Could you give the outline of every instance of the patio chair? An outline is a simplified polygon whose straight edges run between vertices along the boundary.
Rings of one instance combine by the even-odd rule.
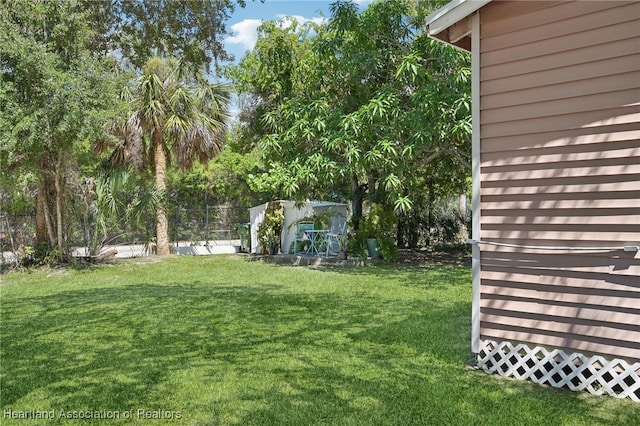
[[[342,242],[340,241],[345,238],[342,236],[346,236],[346,221],[343,225],[342,229],[339,233],[335,233],[331,232],[327,233],[325,237],[325,244],[326,248],[325,257],[329,257],[332,252],[339,252],[341,249],[346,250],[346,247],[341,247]],[[333,247],[337,247],[337,250],[332,251]]]
[[[294,254],[298,254],[298,243],[306,243],[311,245],[311,239],[307,232],[307,231],[315,229],[315,224],[312,222],[299,222],[297,225],[297,231],[295,235],[294,244]],[[309,247],[308,246],[304,253],[308,252]]]

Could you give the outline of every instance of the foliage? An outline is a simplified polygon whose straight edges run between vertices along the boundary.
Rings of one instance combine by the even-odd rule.
[[[260,243],[264,252],[275,249],[280,245],[281,237],[282,225],[284,221],[284,207],[280,206],[273,208],[270,203],[266,210],[264,220],[259,224],[257,232],[258,240]]]
[[[88,22],[86,14],[71,1],[51,2],[34,2],[23,0],[0,2],[0,156],[3,164],[0,183],[12,182],[12,177],[34,174],[37,184],[36,207],[37,215],[36,228],[37,244],[45,242],[49,249],[56,248],[59,260],[68,254],[67,240],[69,224],[68,205],[72,197],[68,183],[78,167],[78,161],[89,149],[88,141],[102,132],[101,125],[114,109],[114,88],[119,82],[112,60],[94,55],[92,50],[97,36]]]
[[[177,205],[190,206],[218,205],[223,204],[241,207],[248,207],[266,202],[270,197],[251,190],[248,180],[248,176],[255,172],[259,167],[259,160],[254,153],[242,154],[234,150],[234,148],[228,136],[227,141],[222,152],[206,164],[194,163],[193,168],[187,171],[173,169],[168,171],[168,186],[172,188],[172,201]]]
[[[469,367],[471,308],[470,272],[467,268],[439,267],[410,268],[390,266],[329,270],[286,267],[243,261],[237,256],[181,256],[161,261],[133,261],[82,270],[41,270],[3,275],[0,290],[2,353],[2,409],[27,410],[34,406],[44,411],[69,407],[80,409],[133,411],[134,420],[119,420],[123,424],[150,423],[136,417],[137,408],[181,412],[182,419],[153,420],[152,424],[270,425],[274,424],[429,425],[500,425],[516,423],[531,425],[637,425],[640,405],[631,401],[560,390],[523,381],[496,378]],[[26,420],[5,418],[2,426],[24,425]]]
[[[349,253],[354,256],[366,258],[368,254],[367,240],[371,239],[375,239],[377,249],[381,257],[386,261],[392,263],[396,261],[398,257],[398,250],[394,236],[394,232],[396,225],[396,217],[392,211],[379,204],[373,204],[369,213],[365,216],[362,227],[355,231],[353,235],[349,238]]]
[[[89,238],[86,226],[91,205],[86,203],[100,171],[98,159],[91,152],[92,142],[97,139],[114,141],[105,132],[105,123],[126,112],[122,105],[132,99],[117,96],[133,70],[140,74],[151,55],[178,56],[191,68],[192,79],[196,69],[210,70],[210,61],[227,60],[231,57],[223,50],[222,41],[227,33],[225,22],[236,7],[244,7],[245,1],[181,1],[115,0],[107,2],[84,0],[39,1],[7,0],[0,3],[0,205],[6,210],[34,209],[37,213],[35,229],[38,244],[45,241],[51,251],[56,246],[61,258],[68,255],[68,240],[76,238],[80,225],[85,239]],[[187,150],[177,162],[187,167],[191,158],[201,156],[202,150],[193,156]],[[181,120],[175,119],[170,132],[179,133],[186,128]],[[28,181],[27,189],[14,183]],[[184,99],[174,98],[174,104],[179,105]],[[141,166],[140,158],[135,158],[136,165]],[[201,96],[209,97],[205,89]]]
[[[233,13],[237,6],[245,7],[245,0],[184,0],[180,1],[164,0],[110,0],[109,2],[88,0],[80,2],[81,7],[87,11],[100,35],[96,49],[104,53],[116,51],[121,58],[140,70],[146,65],[147,59],[153,56],[180,57],[197,68],[204,67],[209,71],[210,63],[234,59],[224,50],[223,41],[228,32],[225,23]]]
[[[98,151],[113,150],[110,159],[112,165],[131,165],[140,171],[152,169],[155,183],[154,191],[166,200],[166,170],[173,160],[183,171],[192,168],[194,161],[199,160],[204,163],[219,153],[223,149],[229,97],[227,86],[209,83],[202,74],[187,63],[173,59],[154,57],[147,62],[143,73],[125,91],[131,110],[126,122],[113,122],[112,132],[119,139],[115,141],[108,139],[100,141],[97,146]],[[159,202],[156,209],[156,236],[158,255],[169,255],[168,222],[165,203]]]
[[[385,261],[394,262],[398,259],[398,249],[395,242],[394,233],[397,223],[397,219],[393,210],[381,204],[374,203],[365,217],[363,225],[363,232],[367,239],[371,238],[375,238],[378,252]]]
[[[347,250],[348,256],[353,257],[357,257],[365,259],[368,257],[367,238],[365,231],[362,227],[361,229],[355,230],[348,235]]]
[[[397,232],[399,242],[412,248],[421,247],[433,247],[439,244],[462,244],[470,237],[471,225],[471,211],[469,207],[470,201],[464,196],[455,197],[443,195],[435,199],[428,198],[425,200],[426,208],[421,211],[413,211],[398,217]]]
[[[399,255],[399,251],[394,238],[389,236],[376,239],[376,246],[381,258],[386,262],[393,263],[397,261]]]
[[[145,232],[146,224],[162,199],[161,194],[152,190],[144,191],[144,183],[137,179],[133,170],[116,168],[105,172],[100,172],[95,179],[88,178],[86,184],[87,190],[84,201],[86,208],[82,213],[82,227],[85,233],[84,238],[84,244],[90,249],[90,255],[97,255],[104,245],[114,240],[121,240],[124,235],[128,242],[139,240],[141,233],[146,244],[152,237]]]
[[[372,205],[369,212],[366,216],[364,220],[363,228],[367,238],[378,238],[392,235],[396,222],[396,218],[393,211],[385,207],[384,205],[376,203]]]
[[[451,191],[463,191],[462,183],[469,172],[470,136],[470,71],[468,55],[430,40],[422,31],[414,14],[423,14],[426,10],[409,1],[376,1],[360,14],[353,2],[338,1],[331,6],[332,15],[327,24],[313,27],[313,32],[272,22],[263,24],[255,49],[228,73],[234,80],[240,92],[250,99],[241,117],[249,149],[256,149],[264,158],[264,172],[253,176],[254,186],[282,197],[300,200],[308,198],[351,198],[354,218],[354,229],[358,229],[365,199],[388,205],[402,214],[423,206],[417,205],[423,190],[419,176],[429,175]]]

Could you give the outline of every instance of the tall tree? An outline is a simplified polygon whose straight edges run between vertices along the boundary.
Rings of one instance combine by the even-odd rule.
[[[102,120],[111,102],[110,94],[115,93],[112,75],[112,62],[93,56],[91,48],[96,39],[84,13],[71,1],[50,2],[44,1],[10,0],[0,3],[0,149],[6,167],[4,172],[19,173],[35,172],[38,181],[36,203],[37,209],[36,228],[37,242],[58,249],[59,256],[64,257],[66,250],[67,221],[65,204],[68,197],[66,181],[69,172],[75,165],[75,150],[88,148],[87,140],[100,130]]]
[[[124,81],[120,77],[124,68],[140,72],[152,53],[168,56],[179,56],[196,68],[209,69],[210,63],[231,58],[223,49],[222,41],[227,32],[225,21],[237,6],[244,7],[245,1],[219,0],[111,0],[105,1],[83,0],[0,0],[0,185],[14,181],[17,176],[35,176],[37,216],[36,225],[37,242],[63,250],[69,227],[65,204],[71,194],[68,175],[78,164],[89,170],[85,161],[96,162],[88,154],[90,141],[103,131],[103,124],[112,118],[111,108]],[[4,194],[11,193],[11,188],[0,188]]]
[[[81,2],[82,7],[89,11],[93,22],[101,36],[95,47],[104,52],[117,51],[119,57],[125,60],[139,70],[143,68],[149,58],[154,55],[180,57],[197,67],[205,67],[208,72],[210,64],[233,59],[224,49],[223,41],[228,32],[225,23],[233,13],[237,6],[245,7],[245,0],[120,0],[99,1],[89,0]]]
[[[270,187],[283,196],[296,198],[350,194],[356,228],[365,198],[402,211],[409,211],[418,197],[414,192],[421,190],[414,184],[416,173],[428,173],[433,160],[446,157],[450,159],[448,173],[438,172],[440,179],[462,182],[470,144],[469,56],[433,42],[423,34],[413,14],[426,12],[422,5],[400,0],[376,1],[361,13],[352,1],[338,1],[331,6],[332,16],[326,26],[316,26],[311,37],[283,25],[264,24],[255,48],[232,73],[240,89],[254,94],[251,113],[246,115],[248,131],[255,131],[267,170],[254,181],[257,188]]]
[[[195,160],[206,162],[221,151],[224,143],[229,95],[225,85],[208,83],[204,76],[185,63],[176,60],[153,57],[147,63],[142,74],[124,93],[133,109],[125,123],[115,124],[114,129],[120,138],[111,157],[113,164],[130,164],[142,171],[149,167],[154,175],[155,189],[162,200],[167,191],[166,179],[167,167],[173,159],[182,170],[190,169]],[[159,255],[169,255],[168,223],[165,203],[161,201],[156,207],[156,235],[157,251]]]

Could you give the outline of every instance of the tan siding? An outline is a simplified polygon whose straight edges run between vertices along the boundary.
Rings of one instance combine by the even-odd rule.
[[[529,28],[534,28],[540,23],[522,17],[522,15],[528,15],[535,11],[538,18],[547,22],[562,21],[572,17],[587,13],[591,13],[611,7],[611,5],[600,2],[593,2],[585,3],[578,12],[567,3],[560,1],[516,1],[503,4],[501,7],[491,7],[483,9],[483,26],[482,31],[485,38],[492,37],[512,32]]]
[[[518,90],[527,87],[543,87],[549,85],[582,80],[586,80],[600,76],[604,73],[610,73],[612,69],[617,73],[633,72],[637,70],[638,62],[637,57],[633,55],[624,55],[595,61],[591,61],[562,68],[556,68],[538,71],[526,74],[515,74],[511,76],[498,79],[488,80],[482,84],[481,95],[490,94],[497,92]]]
[[[640,113],[640,101],[637,97],[637,93],[632,90],[624,89],[624,90],[567,98],[551,101],[531,103],[523,105],[487,109],[482,117],[482,123],[499,123],[504,121],[527,120],[538,118],[552,117],[558,115],[562,115],[580,113],[592,111],[598,111],[603,107],[616,103],[620,105],[631,107],[629,111]]]
[[[549,247],[591,247],[640,245],[640,2],[492,2],[480,11],[481,27],[481,240]],[[618,250],[574,251],[534,250],[481,245],[482,258],[480,318],[482,338],[503,339],[632,359],[640,359],[640,253]]]
[[[599,44],[617,42],[638,36],[639,29],[635,21],[639,13],[640,5],[636,2],[628,2],[621,6],[618,2],[594,1],[575,4],[568,3],[560,6],[544,9],[552,17],[562,9],[572,9],[577,16],[575,19],[551,20],[532,14],[519,15],[513,18],[519,21],[521,28],[509,29],[499,23],[500,32],[493,31],[493,24],[488,22],[485,11],[502,7],[497,3],[487,6],[482,12],[482,48],[481,66],[487,66],[556,54]],[[589,5],[593,9],[609,9],[599,13],[583,14],[589,10]]]
[[[521,266],[516,273],[508,266],[495,266],[491,265],[482,271],[482,277],[490,285],[489,281],[500,282],[504,285],[531,286],[543,285],[552,286],[571,287],[583,289],[585,284],[585,279],[589,280],[590,289],[596,289],[617,290],[634,292],[640,294],[640,284],[631,280],[619,279],[614,282],[607,280],[610,278],[609,273],[603,270],[599,275],[594,275],[591,271],[587,272],[582,272],[574,270],[562,271],[549,271],[554,275],[545,275],[545,271],[537,268]],[[640,315],[640,312],[635,311],[634,315]],[[639,317],[637,323],[640,323]]]
[[[484,229],[491,229],[492,224],[497,224],[502,226],[517,225],[521,226],[525,225],[529,226],[539,224],[552,226],[556,225],[569,226],[573,225],[588,226],[596,225],[600,227],[603,225],[612,226],[611,223],[626,225],[635,223],[632,218],[635,209],[599,209],[600,216],[592,214],[593,209],[572,209],[564,215],[548,215],[546,211],[538,209],[533,209],[524,216],[521,209],[502,210],[486,211],[483,217],[483,225]]]
[[[601,159],[606,159],[636,157],[640,157],[640,147],[635,139],[618,141],[602,143],[595,145],[586,143],[575,146],[568,150],[555,147],[550,147],[534,149],[530,149],[525,152],[521,153],[510,151],[507,157],[504,156],[504,147],[502,152],[494,153],[487,153],[483,156],[483,160],[488,167],[541,163],[553,163],[563,161],[591,161]]]
[[[616,42],[633,37],[637,37],[639,31],[637,25],[633,22],[626,22],[614,27],[616,33],[609,33],[601,29],[589,30],[564,37],[558,40],[544,40],[533,42],[527,45],[519,46],[513,49],[505,50],[483,51],[483,57],[480,64],[492,66],[505,62],[512,62],[520,60],[526,60],[535,57],[541,57],[547,54],[559,52],[567,52],[577,48],[582,48],[584,40],[596,40],[598,44]]]
[[[505,340],[516,342],[526,342],[549,347],[556,347],[565,349],[569,352],[583,352],[587,354],[592,353],[626,358],[632,360],[636,360],[640,359],[640,343],[623,341],[612,339],[604,339],[588,336],[550,331],[550,330],[505,326],[501,327],[497,325],[484,323],[481,322],[481,338],[500,341]],[[616,348],[616,353],[611,352],[612,348]]]
[[[485,93],[481,100],[482,109],[489,109],[547,101],[557,99],[553,89],[561,89],[564,98],[568,98],[626,90],[637,90],[638,81],[640,81],[640,70],[636,70],[631,72],[621,73],[616,70],[610,70],[615,73],[615,78],[611,78],[611,75],[591,79],[591,83],[587,87],[582,80],[566,82],[548,87],[549,90],[540,90],[534,87],[525,87],[516,91],[500,92],[492,94]]]
[[[640,164],[634,163],[634,158],[629,159],[625,159],[622,164],[613,164],[609,163],[600,165],[594,164],[590,164],[580,167],[572,167],[562,168],[567,164],[554,164],[558,167],[537,169],[533,167],[526,169],[520,168],[516,170],[509,170],[507,165],[502,171],[495,168],[491,171],[483,170],[483,179],[487,181],[495,180],[518,179],[554,179],[587,176],[597,173],[604,175],[618,175],[629,174],[636,175],[640,173]],[[638,204],[633,204],[628,207],[638,206]],[[514,207],[504,207],[508,209]],[[601,163],[605,163],[604,159]],[[573,206],[578,208],[579,206]]]
[[[596,62],[606,59],[628,55],[628,52],[638,46],[638,41],[637,36],[631,35],[628,39],[619,41],[613,46],[609,43],[603,43],[558,53],[503,63],[485,67],[483,71],[484,76],[487,80],[491,80],[521,74],[527,74],[544,70],[566,67],[584,62],[586,56],[592,62]]]
[[[637,106],[623,106],[606,110],[598,110],[579,113],[558,115],[546,117],[539,117],[512,121],[505,125],[502,123],[483,123],[483,134],[487,137],[501,137],[528,134],[534,134],[540,132],[540,129],[544,129],[549,132],[555,132],[565,130],[582,129],[595,128],[591,131],[597,132],[597,127],[630,124],[635,126],[640,116],[640,108]]]
[[[534,313],[539,314],[545,314],[550,307],[568,306],[575,310],[588,305],[592,310],[596,306],[606,311],[612,307],[618,308],[635,309],[640,302],[640,293],[631,291],[601,290],[590,289],[589,293],[585,295],[584,288],[563,288],[563,292],[559,292],[557,287],[540,285],[533,289],[517,287],[510,288],[505,286],[500,282],[494,282],[495,286],[491,288],[491,281],[485,280],[486,292],[491,295],[485,298],[483,302],[487,306],[504,309],[510,306],[516,300],[535,302]],[[522,311],[522,307],[518,306],[514,311]],[[638,315],[629,315],[637,319]],[[522,312],[531,312],[527,310]],[[637,341],[640,341],[639,335]]]
[[[604,125],[597,128],[588,127],[564,130],[558,130],[551,132],[542,132],[530,134],[518,134],[506,136],[492,137],[483,137],[483,153],[498,152],[504,152],[505,150],[532,149],[538,147],[566,147],[568,152],[572,152],[573,149],[582,149],[574,147],[595,143],[622,141],[630,141],[635,144],[638,139],[638,126],[637,122],[615,125]],[[582,147],[583,150],[588,148]]]
[[[500,25],[500,33],[496,31],[491,35],[492,26],[484,24],[482,49],[488,51],[503,49],[503,55],[511,50],[519,50],[523,44],[534,48],[539,44],[544,50],[540,51],[536,49],[536,53],[551,54],[556,54],[564,44],[559,44],[555,46],[543,46],[543,42],[548,41],[555,43],[559,37],[565,37],[564,43],[576,34],[583,37],[582,45],[598,42],[599,37],[589,37],[605,27],[616,26],[623,24],[632,24],[637,16],[638,4],[626,4],[622,5],[611,2],[601,2],[593,1],[586,5],[581,4],[577,6],[569,3],[552,7],[546,8],[543,13],[537,13],[535,20],[526,20],[528,15],[514,18],[513,23],[515,27],[518,22],[522,25],[511,30],[504,25]],[[572,45],[570,50],[578,47]]]

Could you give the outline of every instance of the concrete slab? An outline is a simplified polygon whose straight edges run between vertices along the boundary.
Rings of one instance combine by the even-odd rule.
[[[341,267],[354,267],[365,266],[380,263],[382,259],[377,259],[369,258],[365,259],[361,258],[353,258],[343,259],[335,257],[313,256],[291,255],[255,255],[253,254],[248,256],[249,260],[260,260],[281,265],[302,266],[311,266],[318,267],[322,266]]]

